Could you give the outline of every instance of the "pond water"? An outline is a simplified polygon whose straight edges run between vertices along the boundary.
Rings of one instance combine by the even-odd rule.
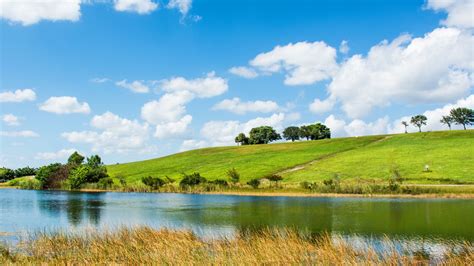
[[[8,189],[0,189],[0,239],[7,242],[27,231],[48,230],[73,230],[92,227],[103,228],[114,228],[118,226],[148,225],[155,227],[181,228],[190,229],[202,236],[229,236],[241,230],[275,227],[292,227],[312,233],[329,232],[351,237],[370,239],[381,239],[385,237],[392,239],[403,239],[408,243],[428,243],[433,247],[445,241],[453,242],[474,241],[474,200],[462,199],[395,199],[359,198],[271,197],[153,193],[90,193],[55,191],[43,191]]]

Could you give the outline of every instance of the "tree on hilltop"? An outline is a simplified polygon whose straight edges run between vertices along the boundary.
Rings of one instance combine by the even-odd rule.
[[[450,116],[451,116],[456,124],[464,125],[463,126],[464,130],[466,130],[466,125],[473,125],[474,123],[474,112],[472,109],[461,107],[453,109],[450,112]]]
[[[423,115],[417,115],[412,117],[410,122],[414,125],[419,128],[419,132],[421,132],[421,127],[424,125],[426,125],[427,117]]]

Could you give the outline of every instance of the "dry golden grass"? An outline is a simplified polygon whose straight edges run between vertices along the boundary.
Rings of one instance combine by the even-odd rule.
[[[257,233],[240,234],[233,238],[217,240],[204,240],[187,231],[177,231],[164,229],[158,230],[146,227],[124,228],[111,232],[98,233],[93,231],[82,233],[78,235],[59,233],[50,234],[46,233],[35,234],[31,239],[23,242],[14,248],[1,248],[0,253],[0,264],[4,265],[15,264],[62,264],[66,265],[103,264],[126,264],[130,265],[145,264],[200,265],[214,264],[219,265],[253,265],[257,264],[276,265],[314,264],[324,265],[425,265],[429,262],[426,258],[403,255],[390,248],[380,257],[372,248],[361,252],[353,248],[350,244],[341,238],[334,242],[334,237],[324,236],[316,238],[311,238],[290,230],[267,230]],[[472,244],[466,243],[462,252],[446,254],[439,264],[448,265],[474,265],[474,253]]]

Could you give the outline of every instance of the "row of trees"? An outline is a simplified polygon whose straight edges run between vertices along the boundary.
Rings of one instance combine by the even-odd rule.
[[[14,169],[4,168],[0,168],[0,182],[3,182],[11,180],[15,178],[27,176],[34,176],[36,173],[37,169],[36,168],[26,167],[22,167],[24,168],[20,168],[13,170]]]
[[[311,140],[315,140],[329,138],[331,137],[331,133],[329,128],[324,125],[320,123],[315,123],[317,124],[304,125],[300,127],[292,126],[285,128],[282,133],[284,139],[293,141],[302,139]],[[282,137],[276,130],[269,126],[259,126],[261,127],[252,128],[249,133],[248,137],[243,133],[239,133],[235,138],[235,142],[241,145],[263,144],[267,144],[273,141],[282,139]]]
[[[443,116],[440,122],[448,126],[450,130],[453,124],[458,124],[463,126],[464,130],[466,130],[466,125],[474,125],[474,112],[472,109],[461,107],[458,108],[451,109],[451,110],[449,115]],[[419,128],[419,132],[421,132],[421,127],[427,124],[427,117],[423,115],[418,115],[411,117],[410,123]],[[405,129],[405,133],[407,133],[408,121],[401,121],[402,125],[404,125]]]

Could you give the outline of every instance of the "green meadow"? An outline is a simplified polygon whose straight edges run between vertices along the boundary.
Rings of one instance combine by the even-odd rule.
[[[183,173],[189,174],[197,171],[209,180],[226,178],[227,169],[234,168],[240,173],[242,182],[272,174],[282,175],[284,183],[299,183],[303,181],[322,181],[336,176],[347,182],[372,182],[385,181],[397,173],[406,183],[421,184],[474,184],[474,130],[446,131],[390,135],[371,136],[279,143],[272,144],[209,148],[194,150],[149,160],[107,166],[109,174],[115,178],[122,176],[129,183],[137,183],[145,176],[170,177],[179,180]]]

